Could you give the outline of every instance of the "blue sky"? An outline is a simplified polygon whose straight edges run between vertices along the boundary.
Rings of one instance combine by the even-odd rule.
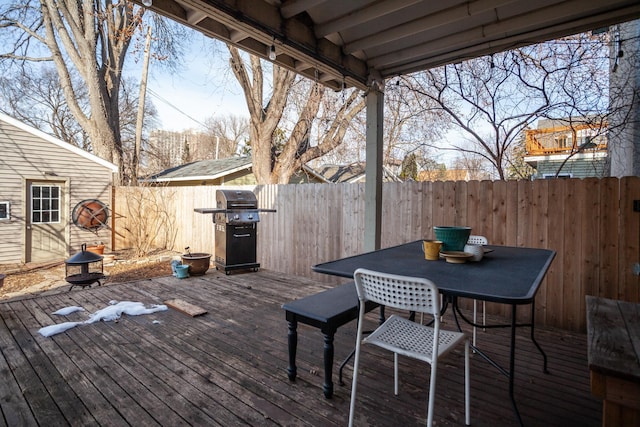
[[[147,99],[152,101],[159,114],[160,129],[178,131],[187,129],[200,128],[200,124],[210,117],[231,115],[248,116],[248,111],[240,87],[227,64],[229,56],[227,51],[221,43],[196,35],[189,51],[185,53],[180,69],[174,72],[169,72],[151,60],[148,83]],[[132,61],[126,73],[132,79],[140,79],[141,65]]]

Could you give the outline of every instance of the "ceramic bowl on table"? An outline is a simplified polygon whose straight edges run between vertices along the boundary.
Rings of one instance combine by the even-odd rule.
[[[463,251],[471,233],[471,227],[461,226],[435,226],[433,227],[436,239],[443,242],[441,251]]]

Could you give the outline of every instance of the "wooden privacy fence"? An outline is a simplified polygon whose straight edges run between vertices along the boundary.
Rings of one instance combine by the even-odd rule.
[[[554,249],[557,255],[536,298],[536,323],[576,331],[585,331],[585,294],[640,303],[640,278],[634,274],[634,264],[640,262],[640,213],[633,211],[633,200],[640,200],[640,177],[596,179],[562,179],[512,182],[494,182],[488,181],[385,183],[383,187],[382,246],[386,247],[424,238],[433,238],[433,225],[469,225],[473,233],[483,235],[493,244]],[[261,208],[277,209],[277,213],[263,213],[258,228],[258,260],[263,268],[310,277],[320,281],[338,283],[340,279],[311,272],[311,265],[363,252],[364,184],[302,184],[233,187],[255,191]],[[115,248],[133,247],[136,239],[148,239],[151,247],[166,247],[180,251],[188,245],[192,251],[215,253],[213,216],[195,213],[194,208],[215,207],[215,190],[221,187],[204,186],[200,187],[132,188],[118,187],[114,193],[113,208],[115,215]],[[489,313],[508,315],[507,307],[489,304]],[[527,307],[518,311],[523,318],[528,315]]]

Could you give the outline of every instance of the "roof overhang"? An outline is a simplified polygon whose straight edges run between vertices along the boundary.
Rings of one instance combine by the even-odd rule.
[[[371,82],[535,43],[608,26],[640,17],[640,1],[633,0],[439,0],[286,0],[153,0],[152,10],[251,53],[266,59],[271,45],[275,45],[277,57],[273,62],[337,90],[345,85],[366,89]]]

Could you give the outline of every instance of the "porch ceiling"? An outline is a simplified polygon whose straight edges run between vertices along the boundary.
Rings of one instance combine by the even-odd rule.
[[[372,81],[452,63],[550,39],[604,27],[640,17],[640,2],[635,0],[446,0],[240,0],[153,0],[152,10],[266,59],[271,45],[275,45],[277,58],[274,62],[335,89],[340,89],[343,83],[363,89]]]

